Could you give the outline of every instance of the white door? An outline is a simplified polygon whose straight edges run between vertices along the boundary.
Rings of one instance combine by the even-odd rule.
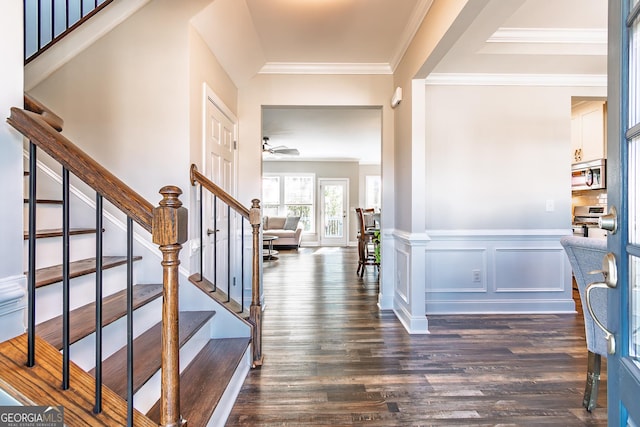
[[[347,210],[348,202],[347,200],[349,185],[348,179],[319,179],[320,193],[321,223],[320,238],[320,244],[323,246],[347,246],[348,239]]]
[[[203,244],[204,258],[203,273],[206,279],[214,283],[217,288],[227,293],[239,295],[239,291],[234,293],[234,260],[233,254],[236,243],[234,238],[236,226],[236,215],[232,210],[230,215],[226,204],[218,200],[214,202],[214,197],[210,192],[204,191],[204,211]],[[235,195],[235,155],[236,127],[232,120],[217,105],[211,97],[207,97],[205,112],[204,137],[204,152],[205,174],[210,180],[231,195]]]

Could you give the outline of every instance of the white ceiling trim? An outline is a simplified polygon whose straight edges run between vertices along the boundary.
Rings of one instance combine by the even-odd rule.
[[[293,63],[267,62],[258,73],[263,74],[392,74],[393,72],[389,64],[385,63]]]
[[[607,30],[599,28],[585,28],[581,29],[575,28],[514,28],[504,27],[499,29],[486,41],[489,43],[540,43],[563,44],[607,44]]]
[[[434,0],[420,0],[416,5],[410,18],[401,36],[398,48],[390,60],[390,65],[392,70],[396,69],[409,46],[431,6]]]
[[[425,80],[425,85],[466,85],[489,86],[547,86],[560,87],[564,86],[583,87],[607,87],[607,75],[565,74],[497,74],[475,73],[432,73]]]

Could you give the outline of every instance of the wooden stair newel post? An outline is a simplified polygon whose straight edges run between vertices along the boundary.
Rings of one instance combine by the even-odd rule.
[[[260,234],[261,214],[260,203],[258,199],[253,199],[250,211],[249,220],[252,227],[253,245],[252,268],[252,300],[250,308],[250,321],[253,325],[253,366],[261,366],[263,362],[262,347],[262,310],[260,300],[260,273],[261,245]]]
[[[162,254],[163,282],[162,323],[162,353],[160,426],[167,427],[186,426],[186,420],[182,419],[180,411],[180,387],[179,342],[179,324],[178,320],[179,312],[178,290],[179,282],[179,254],[183,243],[187,241],[188,233],[187,223],[188,219],[187,209],[183,207],[178,197],[183,192],[176,186],[166,186],[159,191],[163,196],[160,206],[153,209],[152,229],[153,243],[158,244]]]

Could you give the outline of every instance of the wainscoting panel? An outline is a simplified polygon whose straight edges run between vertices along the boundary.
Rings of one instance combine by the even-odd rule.
[[[409,257],[407,252],[403,250],[397,249],[396,252],[396,267],[395,271],[396,275],[395,282],[396,294],[401,298],[404,303],[409,303],[409,291],[408,287],[409,283],[409,263],[408,261]]]
[[[495,292],[564,292],[564,284],[562,280],[557,280],[565,276],[566,256],[562,248],[541,248],[495,248]]]
[[[479,249],[467,248],[451,248],[449,249],[435,249],[431,250],[427,249],[425,262],[426,268],[427,289],[431,292],[487,292],[487,282],[486,277],[487,267],[486,250],[481,248]],[[446,265],[449,268],[441,268]]]
[[[424,247],[424,261],[425,305],[427,314],[480,313],[548,313],[575,312],[575,306],[572,295],[571,269],[559,241],[563,235],[569,234],[571,230],[432,230],[427,232],[428,238]]]

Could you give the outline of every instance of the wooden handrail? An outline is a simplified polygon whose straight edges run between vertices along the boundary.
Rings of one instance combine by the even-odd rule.
[[[261,247],[260,228],[262,224],[260,202],[258,199],[253,199],[251,209],[246,208],[219,186],[212,182],[205,176],[198,172],[196,165],[192,164],[190,169],[191,181],[192,186],[199,184],[248,220],[252,229],[252,243],[253,247],[252,252],[252,298],[249,310],[249,322],[252,326],[252,344],[253,348],[252,363],[253,368],[263,364],[262,343],[262,309],[260,299],[260,276],[261,268],[260,264],[261,254]]]
[[[163,197],[157,208],[146,200],[72,143],[58,131],[62,126],[62,120],[42,104],[25,94],[25,106],[29,111],[13,107],[7,122],[31,141],[32,146],[37,146],[99,194],[152,234],[153,243],[158,244],[162,254],[163,286],[162,321],[161,427],[186,426],[180,412],[179,323],[179,254],[183,244],[188,240],[188,214],[178,196],[183,193],[177,186],[164,186],[160,191]]]
[[[107,200],[115,205],[148,232],[152,232],[152,217],[153,205],[81,150],[49,124],[41,115],[13,107],[7,122],[30,140]]]
[[[249,209],[248,209],[230,195],[223,189],[211,181],[205,176],[198,171],[196,165],[192,164],[190,169],[191,185],[194,186],[198,183],[203,187],[219,198],[222,201],[244,217],[244,218],[249,219],[250,213]]]
[[[28,94],[26,92],[24,95],[24,109],[35,113],[41,115],[44,120],[51,126],[59,132],[62,131],[64,122],[62,118],[57,115],[47,107],[37,100]]]

